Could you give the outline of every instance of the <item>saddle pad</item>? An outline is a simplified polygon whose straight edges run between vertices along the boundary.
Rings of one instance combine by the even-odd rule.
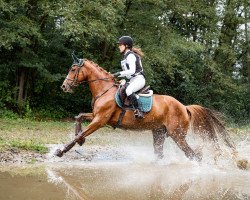
[[[140,111],[145,112],[149,112],[151,110],[152,106],[153,100],[152,96],[147,97],[145,96],[139,96],[138,102],[139,108]],[[123,108],[121,100],[119,96],[119,91],[117,91],[115,95],[115,99],[118,106],[122,108]],[[130,107],[128,108],[132,109],[134,108]]]

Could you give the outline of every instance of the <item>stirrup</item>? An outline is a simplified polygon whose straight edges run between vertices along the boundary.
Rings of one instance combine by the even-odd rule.
[[[142,119],[144,118],[144,116],[142,112],[138,109],[137,108],[134,112],[134,114],[135,118]]]

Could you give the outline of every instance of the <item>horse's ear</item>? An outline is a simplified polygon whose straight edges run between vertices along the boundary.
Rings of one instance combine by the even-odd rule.
[[[79,64],[77,65],[82,66],[83,66],[85,62],[85,60],[83,59],[79,59]]]
[[[75,63],[79,63],[80,61],[79,57],[78,59],[74,52],[73,50],[72,54],[73,62]]]

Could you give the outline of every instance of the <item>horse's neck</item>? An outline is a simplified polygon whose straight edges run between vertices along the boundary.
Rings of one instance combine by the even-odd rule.
[[[100,95],[113,85],[114,85],[114,81],[112,80],[111,76],[110,76],[105,72],[101,70],[94,66],[91,66],[89,70],[88,68],[88,72],[90,72],[88,76],[89,85],[91,93],[94,98],[99,95]],[[109,80],[101,80],[107,78]]]

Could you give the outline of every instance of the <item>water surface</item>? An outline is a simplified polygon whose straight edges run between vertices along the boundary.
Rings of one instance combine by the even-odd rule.
[[[165,146],[165,158],[161,161],[155,161],[153,153],[152,142],[152,137],[149,133],[135,135],[130,132],[127,134],[116,132],[115,135],[108,134],[96,135],[90,138],[83,147],[77,146],[64,157],[60,158],[54,157],[52,153],[57,146],[51,146],[51,151],[47,156],[46,162],[40,165],[37,171],[37,165],[29,165],[28,168],[35,169],[21,173],[26,166],[11,167],[0,172],[0,199],[61,199],[112,200],[130,200],[140,200],[181,199],[185,200],[194,199],[220,199],[224,200],[239,199],[250,199],[250,170],[239,170],[230,158],[230,154],[225,148],[223,156],[217,164],[214,163],[212,153],[213,155],[212,147],[208,145],[204,147],[204,159],[202,163],[198,163],[193,161],[189,161],[170,139],[167,139]],[[250,160],[250,141],[246,136],[239,139],[235,139],[237,147],[241,155]],[[190,138],[189,143],[197,144]]]

